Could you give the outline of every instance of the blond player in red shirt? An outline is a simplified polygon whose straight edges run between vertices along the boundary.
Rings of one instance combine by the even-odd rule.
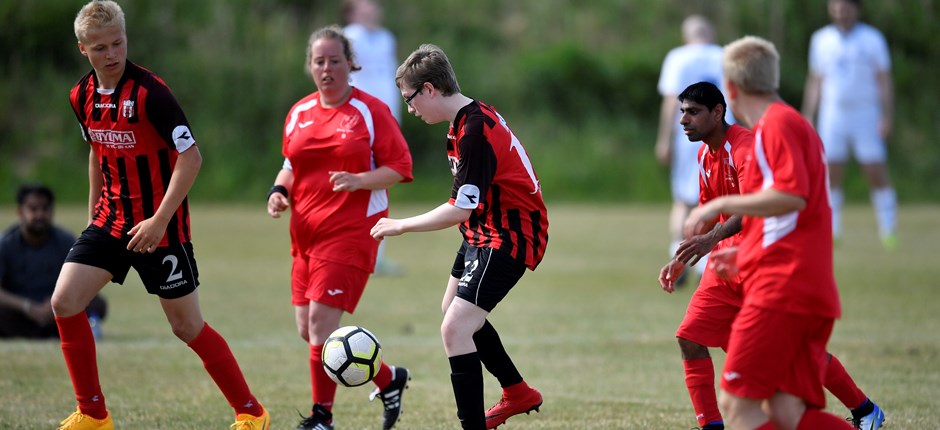
[[[745,163],[747,174],[741,182],[741,195],[720,197],[696,208],[686,222],[685,233],[690,236],[703,232],[721,214],[743,216],[738,261],[743,288],[743,306],[733,322],[728,342],[728,352],[721,380],[721,404],[730,427],[737,429],[852,429],[845,420],[822,411],[825,404],[823,382],[827,359],[826,347],[835,319],[842,314],[832,268],[831,213],[828,201],[825,158],[822,143],[810,124],[796,110],[782,102],[777,93],[779,82],[779,55],[771,42],[748,35],[725,47],[723,66],[728,99],[735,118],[755,131],[754,151]]]
[[[324,371],[321,355],[323,346],[329,335],[337,328],[344,313],[354,311],[375,266],[378,244],[368,232],[378,219],[388,215],[388,188],[396,183],[412,181],[412,162],[409,149],[388,106],[376,98],[349,84],[349,74],[357,68],[350,43],[338,26],[316,30],[310,37],[307,52],[307,67],[318,90],[301,99],[290,110],[285,121],[282,150],[285,161],[267,198],[267,212],[276,219],[289,207],[292,211],[290,222],[292,265],[292,301],[298,333],[310,346],[309,357],[313,406],[311,415],[303,419],[296,429],[332,430],[332,408],[337,385]],[[391,429],[400,417],[402,393],[410,376],[408,369],[383,363],[373,381],[378,388],[371,398],[380,397],[385,405],[383,429]]]
[[[676,333],[682,356],[686,383],[698,423],[703,430],[721,430],[725,425],[718,407],[714,383],[714,367],[708,348],[716,346],[726,350],[732,323],[742,306],[742,288],[740,277],[733,273],[719,273],[723,254],[734,253],[740,236],[741,215],[728,216],[723,214],[719,217],[717,226],[706,233],[694,236],[682,242],[674,258],[661,269],[659,283],[665,291],[673,293],[675,281],[686,264],[695,264],[701,256],[713,251],[717,257],[705,272],[689,303],[686,314]],[[740,194],[740,180],[746,176],[745,165],[754,143],[753,133],[739,125],[730,125],[723,119],[726,109],[724,98],[717,86],[707,82],[701,82],[688,86],[678,97],[681,107],[680,122],[689,139],[704,142],[699,151],[700,205],[719,197]],[[836,357],[829,353],[824,386],[851,410],[853,423],[859,428],[869,430],[879,428],[883,414],[856,384]]]

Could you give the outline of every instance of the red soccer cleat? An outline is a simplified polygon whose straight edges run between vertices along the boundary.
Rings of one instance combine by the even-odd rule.
[[[501,398],[494,406],[487,410],[485,416],[487,429],[493,429],[502,424],[510,417],[523,413],[529,414],[532,410],[538,412],[543,400],[540,392],[533,388],[527,386],[527,390],[523,393],[512,396],[508,396],[506,390],[504,390]]]

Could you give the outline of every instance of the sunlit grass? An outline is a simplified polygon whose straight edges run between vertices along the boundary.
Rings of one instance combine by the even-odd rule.
[[[547,256],[538,270],[527,275],[490,317],[523,375],[546,396],[541,413],[509,419],[505,429],[675,429],[695,426],[673,334],[692,292],[688,288],[668,296],[656,285],[656,273],[665,260],[667,207],[653,206],[550,204],[550,240]],[[891,429],[935,428],[936,400],[940,395],[940,318],[936,318],[940,273],[935,252],[940,236],[940,206],[901,207],[899,251],[886,253],[877,240],[871,208],[861,205],[847,210],[844,236],[834,255],[845,316],[837,324],[830,346],[862,388],[886,410]],[[256,395],[271,411],[275,429],[293,428],[310,405],[306,347],[296,334],[289,299],[289,245],[286,219],[271,220],[259,206],[197,206],[192,207],[195,250],[202,282],[199,292],[205,318],[226,337]],[[120,429],[224,429],[233,421],[232,412],[193,352],[171,334],[156,298],[146,294],[135,274],[124,284],[104,288],[112,308],[98,352],[102,385],[110,409]],[[387,361],[411,368],[414,377],[406,394],[401,429],[458,429],[447,363],[439,336],[441,294],[460,238],[455,230],[390,238],[387,255],[406,266],[405,277],[374,277],[355,315],[345,317],[344,323],[364,325],[381,339]],[[0,429],[50,429],[74,409],[74,396],[57,342],[8,341],[0,343]],[[368,403],[369,387],[339,390],[335,412],[338,429],[375,429],[381,426],[381,404]],[[59,221],[76,231],[85,219],[83,208],[59,208]],[[499,399],[498,383],[487,376],[486,404]],[[429,206],[396,207],[397,215],[416,214]],[[848,412],[831,396],[828,409],[843,416]],[[716,351],[716,364],[720,365],[724,355]],[[3,221],[14,211],[6,206]]]

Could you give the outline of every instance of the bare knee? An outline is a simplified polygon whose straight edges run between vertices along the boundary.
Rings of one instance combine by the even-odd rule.
[[[206,322],[200,319],[196,320],[183,320],[171,321],[170,323],[173,334],[182,341],[188,344],[195,340],[202,330]]]
[[[449,319],[445,319],[441,326],[441,335],[445,349],[448,353],[453,352],[463,352],[467,345],[473,345],[472,337],[474,332],[465,324],[461,324]]]
[[[692,341],[679,337],[677,339],[682,355],[682,360],[692,360],[696,359],[709,358],[710,355],[707,347]]]
[[[298,330],[298,334],[306,343],[310,343],[310,338],[309,331],[308,327],[304,326],[305,327],[299,327],[298,325],[297,330]]]

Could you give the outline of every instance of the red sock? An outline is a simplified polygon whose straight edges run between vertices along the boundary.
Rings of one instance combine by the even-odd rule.
[[[100,387],[96,358],[96,348],[93,334],[86,313],[83,311],[70,317],[55,317],[60,337],[61,347],[70,376],[80,411],[84,414],[97,419],[103,419],[108,415],[104,397]]]
[[[503,392],[507,398],[517,398],[523,396],[529,392],[532,388],[524,381],[503,388]]]
[[[250,391],[236,360],[223,337],[206,323],[201,331],[193,341],[187,345],[202,359],[205,368],[225,397],[230,405],[234,408],[236,414],[249,414],[259,417],[262,413],[262,408]]]
[[[756,428],[755,430],[776,430],[776,428],[772,422],[770,421],[769,421],[764,424]]]
[[[696,417],[700,426],[704,426],[709,423],[719,422],[723,420],[718,407],[715,385],[715,376],[713,363],[711,358],[702,358],[682,361],[685,373],[685,380]]]
[[[323,344],[318,345],[310,345],[310,366],[312,393],[312,399],[314,404],[318,404],[328,410],[332,410],[334,400],[337,387],[337,384],[327,375],[323,365],[322,356]]]
[[[819,409],[807,409],[802,416],[796,430],[816,430],[820,429],[835,430],[852,430],[852,426],[843,418],[824,412]]]
[[[840,361],[833,355],[829,353],[829,362],[826,371],[824,383],[825,388],[838,398],[847,408],[851,410],[859,407],[866,401],[867,397],[857,386]]]
[[[388,387],[393,378],[390,366],[382,362],[379,370],[373,379],[374,384],[381,390],[383,390]]]

